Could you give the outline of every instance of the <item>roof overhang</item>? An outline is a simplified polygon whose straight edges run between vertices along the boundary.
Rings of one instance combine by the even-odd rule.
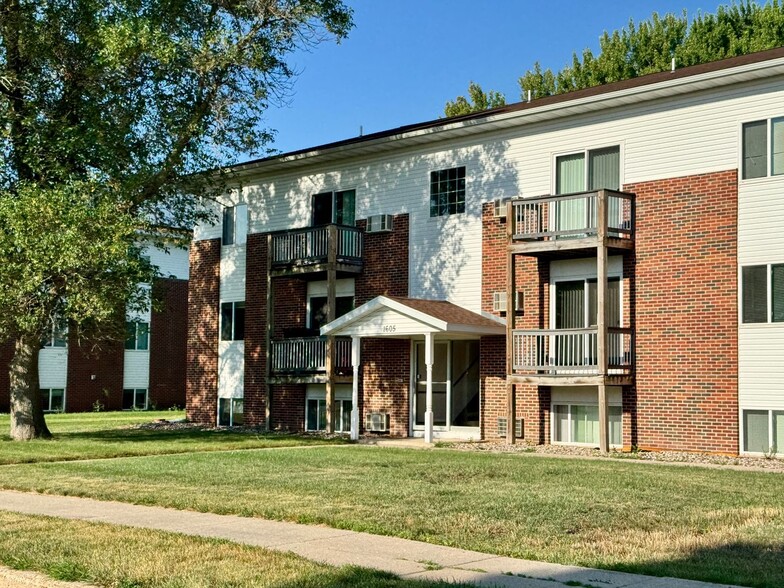
[[[505,334],[505,323],[496,317],[490,317],[478,314],[452,303],[444,301],[409,299],[378,296],[350,312],[322,327],[320,331],[322,335],[339,336],[384,337],[410,338],[427,334],[442,335],[453,338],[468,337],[476,338],[481,336]]]
[[[644,76],[526,102],[517,103],[495,109],[454,118],[440,119],[410,125],[236,165],[228,169],[237,179],[316,165],[332,164],[344,160],[375,156],[381,153],[419,147],[430,143],[496,131],[665,98],[778,76],[784,76],[784,47],[761,52]]]

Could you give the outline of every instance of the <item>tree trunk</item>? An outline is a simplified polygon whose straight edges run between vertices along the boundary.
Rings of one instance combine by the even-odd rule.
[[[14,354],[10,364],[10,435],[13,440],[29,440],[39,438],[48,438],[52,436],[46,424],[40,400],[38,374],[38,357],[40,344],[38,338],[24,335],[16,339]]]

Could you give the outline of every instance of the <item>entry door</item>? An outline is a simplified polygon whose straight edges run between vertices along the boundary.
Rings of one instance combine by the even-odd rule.
[[[449,342],[434,342],[434,358],[432,380],[433,399],[432,404],[434,419],[433,424],[437,427],[446,427],[449,417],[448,411],[449,381]],[[415,424],[422,427],[425,423],[427,374],[425,359],[425,342],[416,342],[415,347],[415,387],[414,406]]]

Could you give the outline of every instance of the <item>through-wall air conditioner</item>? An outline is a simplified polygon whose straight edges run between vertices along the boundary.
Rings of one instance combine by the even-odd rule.
[[[493,312],[507,312],[507,294],[505,291],[493,292]],[[523,302],[524,298],[522,292],[515,292],[515,310],[520,311],[523,307]]]
[[[499,218],[506,218],[507,214],[507,202],[510,200],[507,198],[497,198],[493,200],[494,210],[494,217]]]
[[[497,437],[507,437],[507,418],[503,417],[498,417],[497,422]],[[523,438],[523,418],[519,418],[515,420],[515,438]]]
[[[376,412],[369,412],[366,417],[366,424],[365,428],[370,432],[389,432],[390,416],[388,413]]]
[[[383,214],[381,215],[375,215],[368,217],[366,232],[370,233],[389,232],[393,231],[393,218],[391,214]]]

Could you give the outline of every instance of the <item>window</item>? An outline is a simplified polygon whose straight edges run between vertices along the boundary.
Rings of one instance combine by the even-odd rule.
[[[557,404],[552,406],[552,417],[553,421],[552,436],[554,443],[582,444],[599,445],[599,405],[563,404]],[[622,445],[622,407],[610,405],[609,410],[610,444],[617,446]]]
[[[465,178],[465,166],[430,172],[430,216],[432,217],[463,213],[465,212],[466,183]]]
[[[58,347],[62,348],[67,347],[67,338],[68,328],[67,321],[62,319],[58,319],[52,322],[51,330],[47,338],[42,341],[42,347]]]
[[[748,122],[742,125],[742,179],[750,179],[784,174],[784,117]]]
[[[240,398],[220,398],[218,408],[218,426],[242,426],[244,423],[244,399]]]
[[[784,411],[766,410],[744,410],[742,422],[743,426],[743,451],[755,453],[771,453],[780,452],[784,447]]]
[[[603,148],[556,157],[556,194],[565,194],[603,189],[620,190],[620,146]],[[586,158],[588,163],[586,170]]]
[[[245,320],[245,301],[227,302],[221,304],[221,340],[225,341],[238,340],[244,340]]]
[[[225,207],[223,211],[222,234],[222,245],[238,245],[245,244],[248,226],[247,213],[247,204],[240,204],[232,207]]]
[[[742,268],[742,323],[757,323],[784,322],[784,264],[771,264],[767,265],[747,266]]]
[[[327,419],[326,408],[326,390],[319,391],[309,391],[306,398],[305,431],[321,431],[326,430]],[[351,421],[352,401],[349,394],[336,391],[334,395],[332,415],[334,432],[350,432],[351,426]]]
[[[149,350],[149,323],[133,321],[126,321],[126,333],[125,350]]]
[[[327,323],[328,311],[328,298],[325,296],[313,296],[309,298],[309,327],[312,329],[319,329]],[[337,296],[335,300],[336,305],[335,312],[335,318],[339,318],[354,309],[354,296]]]
[[[312,226],[320,226],[330,224],[334,224],[352,226],[355,224],[355,190],[345,190],[317,194],[312,197]]]
[[[148,407],[148,390],[145,388],[140,388],[136,389],[123,389],[122,408],[124,410],[146,410]]]
[[[44,411],[49,412],[64,412],[65,389],[51,388],[53,389],[40,389],[41,404]]]

